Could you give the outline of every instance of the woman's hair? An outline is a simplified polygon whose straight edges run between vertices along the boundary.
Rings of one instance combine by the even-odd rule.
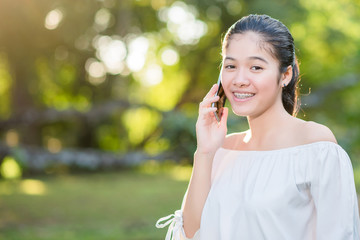
[[[250,31],[259,34],[262,38],[263,42],[269,44],[270,48],[265,50],[270,52],[279,62],[280,68],[279,70],[281,74],[287,71],[288,66],[292,66],[292,78],[287,86],[283,87],[282,94],[282,100],[285,110],[295,117],[299,109],[300,101],[298,97],[299,66],[295,54],[294,40],[289,30],[283,23],[266,15],[250,15],[240,19],[229,28],[223,40],[223,53],[228,46],[231,39],[234,34],[241,34]],[[261,44],[261,46],[266,48],[266,44]]]

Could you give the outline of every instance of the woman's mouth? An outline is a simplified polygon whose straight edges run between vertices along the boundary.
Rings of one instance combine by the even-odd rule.
[[[246,100],[254,96],[256,94],[252,93],[240,93],[234,92],[235,100],[239,100],[241,101]]]

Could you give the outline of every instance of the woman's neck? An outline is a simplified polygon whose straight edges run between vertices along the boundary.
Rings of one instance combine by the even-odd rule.
[[[279,134],[281,134],[288,124],[292,116],[286,112],[282,105],[277,107],[276,105],[269,109],[265,112],[258,116],[247,116],[249,127],[249,129],[245,138],[244,142],[253,148],[260,148],[265,147],[273,141],[274,141]]]

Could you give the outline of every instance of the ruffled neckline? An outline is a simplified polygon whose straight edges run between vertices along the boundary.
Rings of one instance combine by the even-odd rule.
[[[229,149],[221,147],[217,150],[223,151],[240,153],[245,154],[266,154],[275,153],[297,151],[306,148],[312,148],[322,146],[329,146],[337,147],[342,149],[342,147],[336,143],[329,141],[318,141],[316,142],[315,142],[304,144],[293,146],[278,149],[268,150],[245,150]]]

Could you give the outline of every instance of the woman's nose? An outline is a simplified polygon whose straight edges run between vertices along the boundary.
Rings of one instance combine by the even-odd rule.
[[[244,86],[248,86],[250,83],[250,82],[246,73],[244,70],[239,70],[236,75],[235,75],[233,80],[233,84],[240,87]]]

